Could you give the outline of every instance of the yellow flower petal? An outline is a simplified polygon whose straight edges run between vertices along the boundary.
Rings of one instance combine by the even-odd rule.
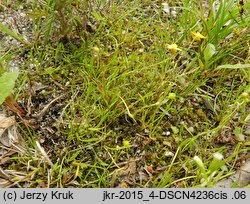
[[[201,40],[207,38],[198,32],[192,32],[193,36],[193,39],[199,42],[201,42]]]
[[[175,44],[170,44],[172,45],[168,45],[167,47],[171,52],[176,53],[177,51],[181,51],[180,47],[179,49],[178,46]]]

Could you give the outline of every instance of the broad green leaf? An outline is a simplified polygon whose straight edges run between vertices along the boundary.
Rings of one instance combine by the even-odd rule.
[[[0,106],[3,103],[6,98],[7,97],[9,96],[14,88],[16,79],[17,79],[18,75],[18,71],[13,71],[15,72],[7,72],[3,73],[0,77]]]
[[[30,45],[30,43],[26,41],[20,36],[16,34],[8,28],[2,24],[0,22],[0,31],[6,33],[8,35],[9,35],[15,39],[27,45]]]
[[[216,68],[216,70],[221,69],[243,69],[250,68],[250,64],[236,64],[232,65],[230,64],[224,64],[226,65],[221,65]]]
[[[204,51],[204,58],[206,62],[208,62],[216,52],[215,46],[213,44],[209,43],[206,47]]]

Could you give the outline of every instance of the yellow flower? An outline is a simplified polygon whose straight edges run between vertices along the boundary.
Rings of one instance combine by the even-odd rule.
[[[172,53],[176,53],[177,51],[181,51],[180,47],[179,49],[178,46],[175,44],[170,44],[172,45],[168,45],[167,47]]]
[[[130,148],[130,142],[127,140],[123,140],[123,146],[126,148]]]
[[[203,41],[201,40],[207,38],[198,32],[192,32],[193,36],[193,39],[199,42]]]
[[[241,95],[241,96],[245,102],[249,102],[249,94],[247,92],[243,92]]]
[[[169,93],[168,98],[172,100],[175,100],[176,98],[176,94],[174,93]]]
[[[95,53],[99,53],[100,51],[100,49],[99,48],[95,46],[96,47],[93,47],[94,54]]]

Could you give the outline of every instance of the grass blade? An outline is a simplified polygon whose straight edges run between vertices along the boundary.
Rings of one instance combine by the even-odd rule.
[[[20,36],[16,34],[4,25],[0,23],[0,31],[7,34],[8,35],[9,35],[15,39],[21,42],[26,45],[30,45],[30,43],[26,41]]]
[[[221,65],[216,68],[216,70],[221,69],[243,69],[250,68],[250,64],[236,64],[232,65],[230,64],[224,64],[226,65]]]

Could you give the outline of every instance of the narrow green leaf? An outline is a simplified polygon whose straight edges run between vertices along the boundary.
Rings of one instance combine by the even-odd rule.
[[[9,29],[4,25],[0,23],[0,31],[6,33],[8,35],[9,35],[15,39],[23,43],[23,44],[30,45],[30,43],[26,41],[20,36],[16,34],[12,31]]]
[[[1,77],[0,78],[0,106],[3,103],[6,98],[7,97],[9,96],[14,88],[16,79],[17,79],[18,75],[18,71],[17,70],[13,72],[7,72],[3,73]]]
[[[73,161],[77,158],[76,157],[82,152],[78,151],[74,153],[70,158],[65,161],[69,162]]]
[[[102,16],[99,12],[94,11],[93,13],[92,11],[92,15],[96,18],[95,19],[102,21],[103,21],[106,19],[103,17]]]
[[[206,172],[205,166],[201,158],[197,156],[194,156],[193,160],[194,160],[200,169],[203,174],[204,172],[204,176]]]
[[[208,169],[212,172],[213,172],[219,169],[220,168],[224,165],[225,165],[225,160],[213,160],[210,164]]]
[[[243,69],[250,68],[250,64],[235,64],[233,65],[227,64],[223,65],[221,65],[216,68],[216,70],[221,69]]]

